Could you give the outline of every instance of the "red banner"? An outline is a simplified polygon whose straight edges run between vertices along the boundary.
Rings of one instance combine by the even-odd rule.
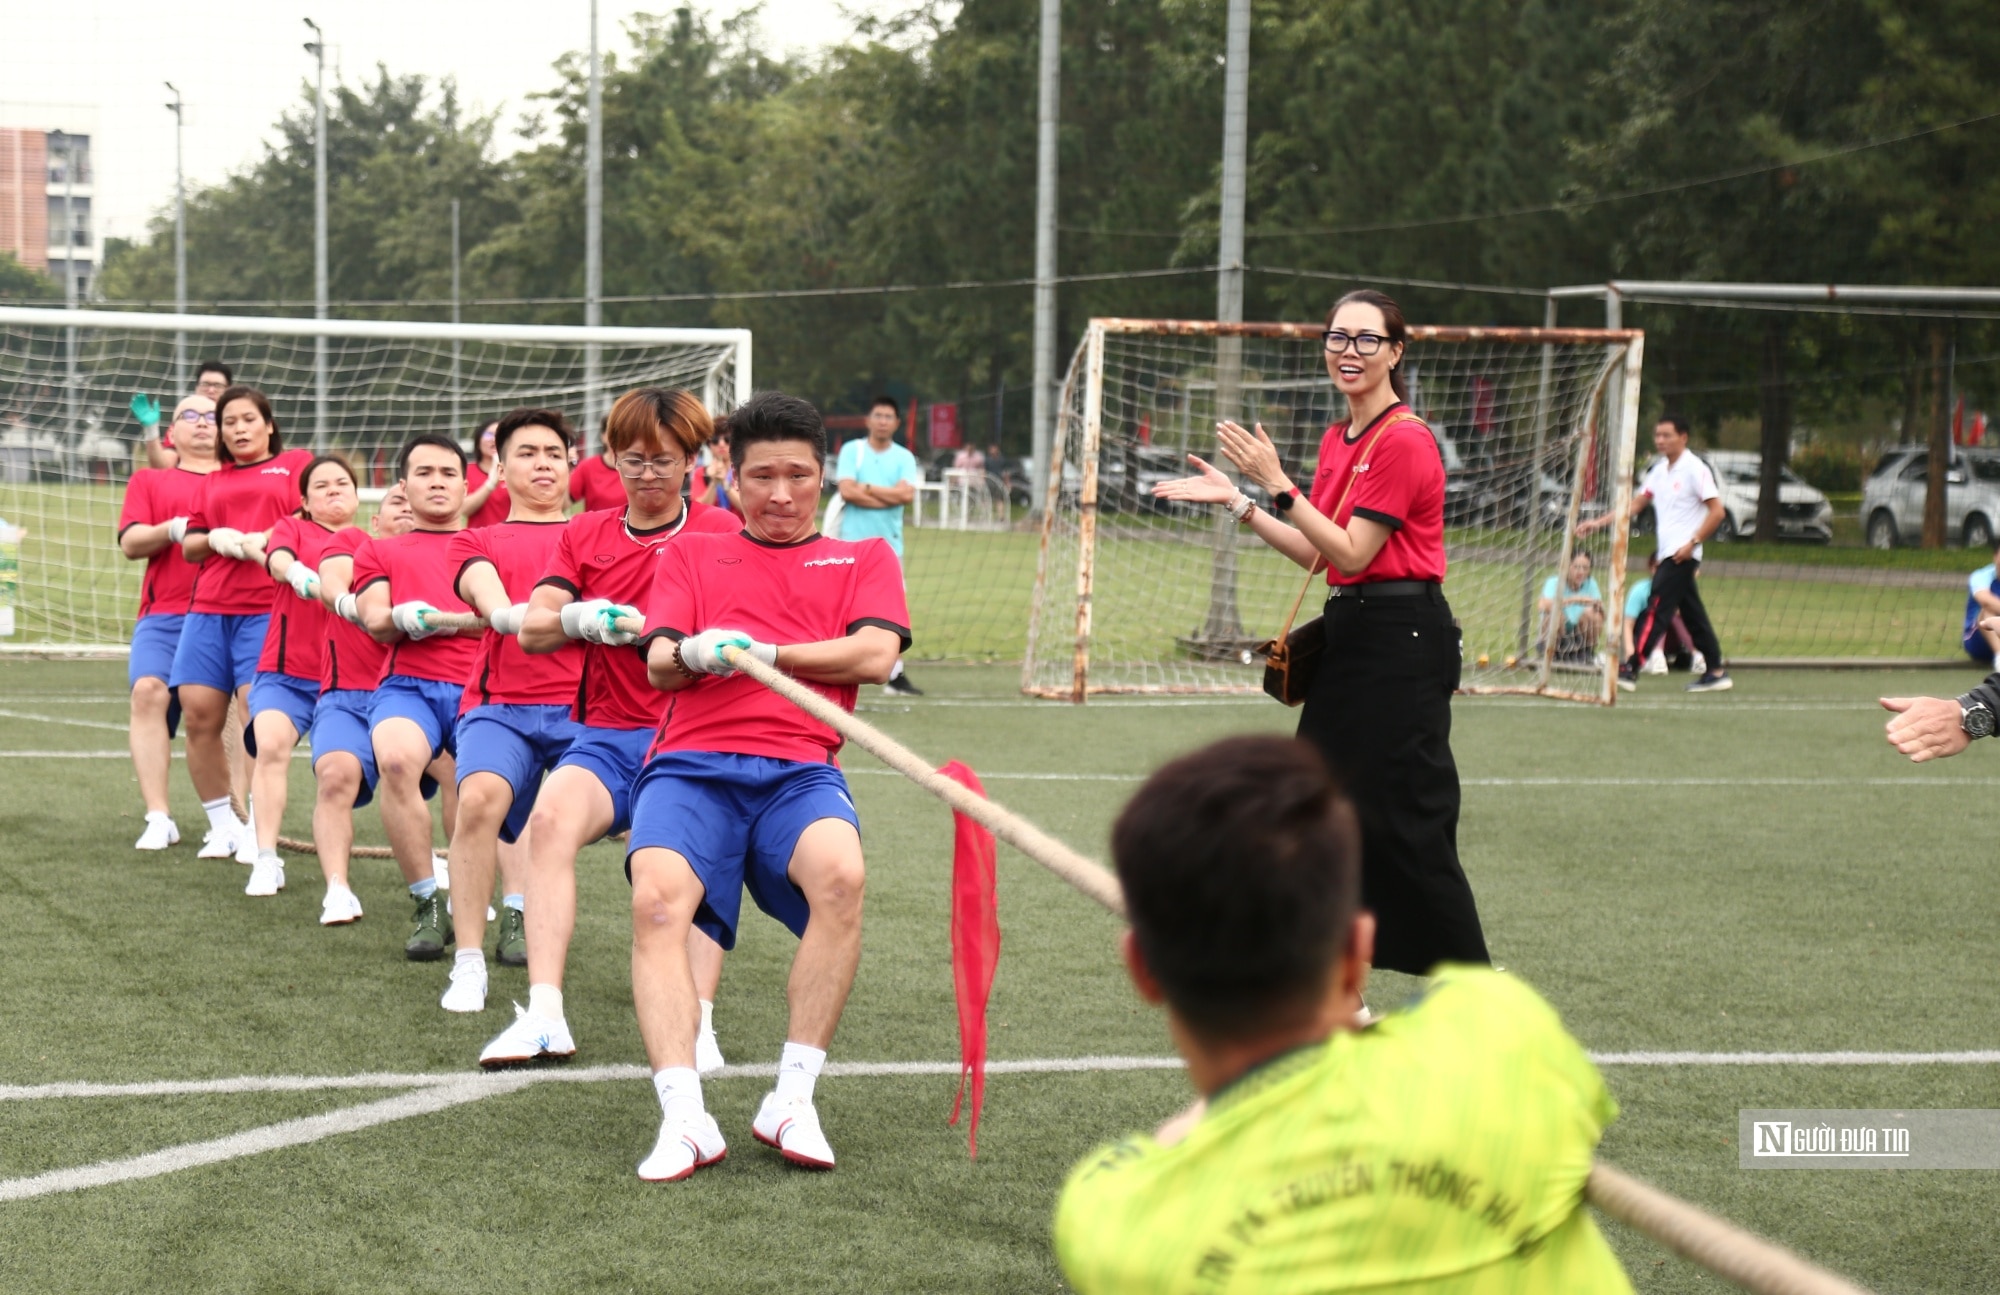
[[[962,431],[959,416],[959,406],[955,403],[933,403],[928,410],[928,438],[932,450],[961,448],[962,443]]]
[[[955,1127],[970,1088],[969,1153],[976,1160],[978,1124],[983,1103],[987,1042],[986,1013],[999,956],[1001,937],[997,914],[996,873],[997,847],[993,833],[956,811],[952,895],[952,963],[961,1039],[961,1080],[949,1124]],[[954,760],[941,768],[939,772],[984,797],[983,787],[974,770]]]

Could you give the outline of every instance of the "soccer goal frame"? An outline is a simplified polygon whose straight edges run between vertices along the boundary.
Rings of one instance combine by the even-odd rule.
[[[719,415],[749,397],[753,378],[750,330],[312,319],[0,306],[0,515],[11,524],[0,543],[0,601],[19,611],[15,636],[0,638],[0,654],[75,656],[124,654],[144,563],[125,562],[116,551],[115,526],[124,480],[140,465],[138,427],[126,405],[134,393],[152,393],[169,410],[191,379],[191,362],[219,354],[242,381],[271,395],[289,444],[354,457],[366,498],[393,469],[394,452],[416,432],[441,432],[464,443],[475,422],[525,404],[569,410],[587,446],[597,442],[596,417],[620,391],[642,385],[680,386],[694,391]]]
[[[1190,381],[1184,368],[1157,381],[1160,388],[1178,386],[1191,430],[1197,402],[1215,416],[1252,421],[1256,401],[1281,388],[1291,398],[1316,386],[1322,409],[1332,397],[1323,368],[1314,379],[1304,371],[1319,364],[1322,324],[1092,318],[1068,368],[1052,444],[1021,686],[1024,694],[1079,703],[1102,694],[1246,694],[1261,691],[1261,666],[1253,644],[1278,632],[1283,609],[1264,596],[1252,633],[1238,614],[1239,565],[1265,547],[1223,514],[1180,524],[1182,566],[1196,544],[1208,552],[1210,596],[1202,628],[1174,639],[1175,662],[1106,662],[1100,648],[1100,608],[1132,598],[1128,588],[1107,588],[1104,557],[1107,477],[1120,472],[1106,463],[1108,352],[1140,338],[1213,349],[1212,375]],[[1482,647],[1466,642],[1461,693],[1539,696],[1610,705],[1616,696],[1644,336],[1632,329],[1412,326],[1407,372],[1439,371],[1451,348],[1484,347],[1514,363],[1522,447],[1529,465],[1525,536],[1497,555],[1508,571],[1505,615],[1490,612]],[[1597,650],[1586,666],[1559,658],[1557,632],[1536,639],[1537,591],[1548,571],[1566,572],[1582,544],[1575,531],[1586,510],[1614,519],[1592,537],[1593,561],[1604,594]],[[1272,382],[1245,359],[1245,345],[1288,344],[1310,349],[1310,362],[1294,359],[1294,377]],[[1129,511],[1143,493],[1129,464],[1113,487]],[[1489,526],[1483,534],[1453,536],[1467,548],[1491,550],[1505,532]],[[1289,605],[1305,573],[1287,564],[1282,604]],[[1545,469],[1568,478],[1563,497],[1544,494]],[[1313,470],[1296,442],[1286,460],[1295,475]],[[1419,379],[1411,396],[1419,414],[1432,419]],[[1310,590],[1300,621],[1319,613]],[[1119,453],[1134,454],[1128,425]],[[1202,456],[1213,459],[1211,438],[1200,441]],[[1267,570],[1261,578],[1267,594],[1277,579]],[[1143,453],[1164,464],[1149,440]],[[1473,560],[1496,566],[1490,552]]]

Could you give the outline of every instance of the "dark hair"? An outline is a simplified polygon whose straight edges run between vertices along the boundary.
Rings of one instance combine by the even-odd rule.
[[[1594,559],[1588,549],[1578,548],[1572,551],[1571,558],[1572,563],[1576,558],[1581,557],[1594,568]]]
[[[346,458],[338,454],[319,454],[306,465],[299,478],[299,491],[302,504],[307,500],[311,481],[315,472],[321,467],[330,464],[338,467],[346,473],[351,481],[358,486],[360,478],[351,464]]]
[[[1676,413],[1664,414],[1656,420],[1655,426],[1663,423],[1674,427],[1677,432],[1684,437],[1691,436],[1691,428],[1687,419]]]
[[[900,421],[901,415],[901,408],[899,403],[894,397],[887,394],[881,394],[874,397],[870,405],[870,413],[876,408],[885,405],[891,408]]]
[[[1371,289],[1361,289],[1347,292],[1335,302],[1328,312],[1327,327],[1331,329],[1334,317],[1342,307],[1348,304],[1368,304],[1377,307],[1383,315],[1386,334],[1392,344],[1406,345],[1408,332],[1406,320],[1401,308],[1394,300],[1382,292]],[[1408,392],[1403,373],[1403,363],[1401,359],[1390,370],[1390,384],[1398,399],[1408,400]]]
[[[221,435],[222,419],[229,405],[238,400],[250,400],[271,428],[268,450],[273,457],[282,451],[282,436],[269,399],[261,390],[245,385],[231,385],[216,399],[217,431],[217,447],[219,456],[232,464],[235,460],[226,438]]]
[[[1297,740],[1273,737],[1228,738],[1163,766],[1127,804],[1113,827],[1112,850],[1139,952],[1176,1013],[1192,1030],[1213,1039],[1245,1038],[1304,1022],[1324,999],[1329,974],[1344,951],[1359,902],[1361,851],[1356,812],[1315,749]]]
[[[464,449],[454,438],[438,433],[423,433],[412,438],[398,454],[396,479],[405,482],[408,474],[410,461],[415,449],[426,446],[448,450],[456,457],[463,473],[467,458]]]
[[[203,360],[198,366],[195,375],[197,383],[204,374],[211,372],[217,372],[221,374],[226,386],[234,384],[233,372],[230,367],[219,360]]]
[[[513,410],[498,419],[495,430],[495,451],[496,461],[504,454],[507,441],[512,433],[528,426],[543,426],[557,433],[566,450],[575,443],[575,431],[562,413],[553,409],[524,407]]]
[[[656,438],[678,447],[689,459],[714,435],[714,421],[700,399],[683,389],[652,386],[635,389],[619,397],[605,417],[601,443],[614,455]]]
[[[753,444],[795,441],[807,442],[822,469],[826,459],[826,432],[820,412],[808,401],[777,391],[756,393],[728,416],[727,423],[733,452],[741,456]]]

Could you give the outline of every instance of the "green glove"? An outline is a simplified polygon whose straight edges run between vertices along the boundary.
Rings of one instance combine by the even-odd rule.
[[[148,395],[142,393],[133,395],[130,402],[131,412],[143,427],[149,431],[157,427],[161,420],[161,408],[158,402]]]

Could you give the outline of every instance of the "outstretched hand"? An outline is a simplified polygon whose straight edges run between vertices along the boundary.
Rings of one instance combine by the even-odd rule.
[[[1237,494],[1237,488],[1223,473],[1196,455],[1188,454],[1187,461],[1196,469],[1197,475],[1158,482],[1153,487],[1154,497],[1195,503],[1227,503]]]
[[[1276,494],[1290,487],[1274,444],[1260,424],[1255,425],[1254,433],[1231,421],[1223,421],[1216,427],[1224,454],[1243,475],[1270,493]]]
[[[1880,704],[1896,715],[1886,724],[1886,736],[1889,743],[1915,763],[1957,755],[1968,747],[1972,738],[1962,728],[1962,715],[1957,699],[1926,697],[1880,698]]]

